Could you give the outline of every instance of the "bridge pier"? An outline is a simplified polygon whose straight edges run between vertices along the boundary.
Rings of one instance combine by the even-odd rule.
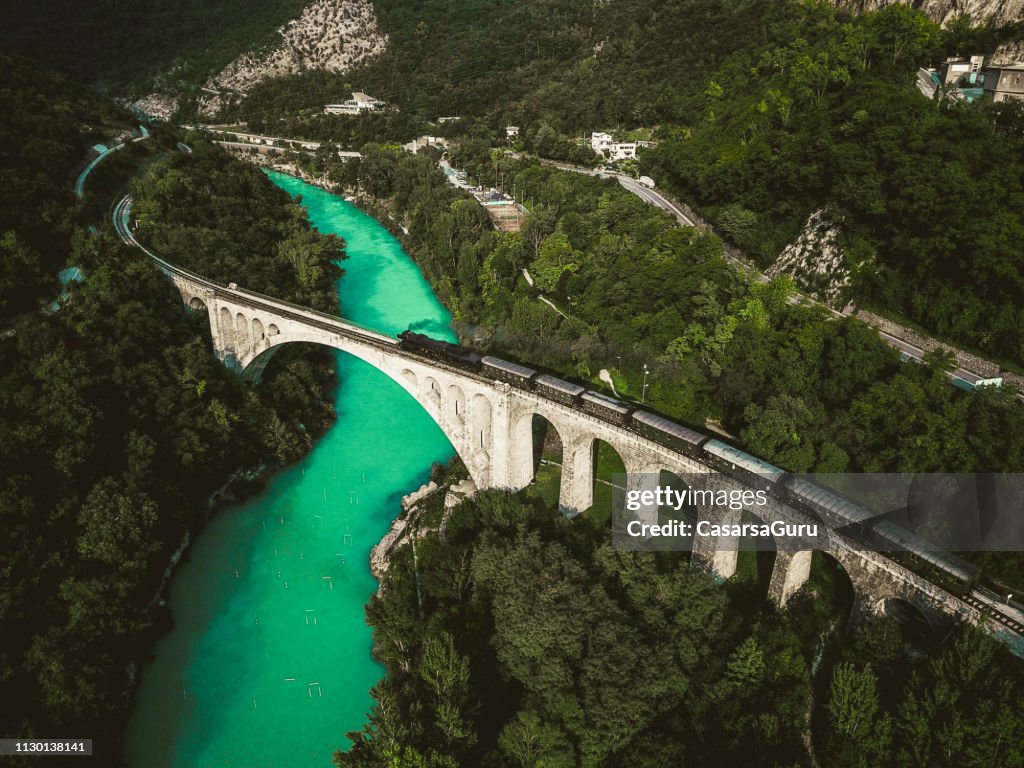
[[[574,440],[568,444],[563,444],[563,454],[562,477],[559,500],[559,505],[562,511],[568,514],[579,514],[593,505],[593,474],[594,470],[593,441],[588,436]]]
[[[812,558],[812,551],[808,549],[795,552],[777,551],[769,587],[769,597],[779,608],[784,608],[790,600],[808,580],[810,573]]]

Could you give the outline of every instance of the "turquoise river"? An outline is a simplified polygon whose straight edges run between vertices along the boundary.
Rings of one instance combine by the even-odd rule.
[[[347,746],[346,732],[360,729],[373,702],[369,692],[384,670],[371,656],[372,635],[363,608],[377,587],[368,567],[369,551],[389,529],[402,497],[427,480],[431,463],[448,461],[454,450],[434,422],[398,385],[369,365],[338,352],[337,422],[304,461],[274,475],[261,494],[216,516],[189,549],[168,590],[176,627],[154,647],[154,660],[143,668],[135,709],[126,735],[125,756],[130,768],[242,766],[328,766],[334,749]],[[338,234],[347,241],[346,273],[338,285],[343,316],[391,335],[412,325],[435,336],[453,339],[449,315],[397,241],[379,223],[339,197],[286,175],[269,173],[273,182],[294,196],[301,195],[313,223],[321,232]]]

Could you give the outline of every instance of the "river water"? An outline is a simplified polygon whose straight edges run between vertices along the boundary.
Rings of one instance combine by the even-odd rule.
[[[135,710],[126,734],[125,757],[131,768],[214,766],[328,766],[334,749],[347,746],[346,732],[360,729],[372,702],[369,691],[384,671],[371,655],[372,636],[363,607],[377,587],[368,567],[368,553],[386,532],[399,509],[399,498],[427,480],[431,462],[448,460],[455,452],[427,414],[395,383],[367,364],[338,352],[337,362],[341,383],[336,402],[338,421],[304,461],[272,476],[265,491],[244,504],[219,513],[189,549],[168,590],[176,627],[154,647],[155,659],[143,669]],[[284,174],[268,173],[274,184],[302,198],[317,229],[345,237],[349,256],[339,288],[343,316],[391,335],[412,325],[432,335],[456,340],[449,327],[450,316],[398,242],[376,221],[338,197]]]

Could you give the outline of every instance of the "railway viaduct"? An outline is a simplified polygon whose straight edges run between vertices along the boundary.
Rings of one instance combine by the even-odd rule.
[[[234,283],[226,287],[164,261],[137,242],[130,230],[130,197],[116,205],[113,220],[122,239],[146,252],[172,280],[185,306],[208,317],[215,351],[224,364],[257,381],[276,350],[284,344],[300,342],[325,345],[353,355],[381,371],[413,397],[441,428],[467,468],[476,488],[519,490],[530,484],[534,476],[534,416],[542,416],[557,433],[564,449],[559,504],[568,514],[583,511],[593,504],[596,440],[605,441],[620,455],[628,474],[657,478],[662,471],[680,475],[713,472],[710,467],[634,432],[545,397],[402,349],[397,339],[323,313],[238,288]],[[828,531],[824,547],[819,539],[813,548],[825,551],[842,565],[854,588],[857,613],[884,613],[895,600],[915,606],[932,625],[958,618],[989,626],[1005,638],[1008,628],[979,609],[878,553],[870,552],[835,531]],[[807,580],[811,569],[811,548],[777,552],[770,584],[770,597],[783,607]],[[737,551],[697,548],[693,561],[725,579],[736,573]],[[770,496],[770,507],[759,507],[756,513],[798,523],[811,521],[804,512]]]

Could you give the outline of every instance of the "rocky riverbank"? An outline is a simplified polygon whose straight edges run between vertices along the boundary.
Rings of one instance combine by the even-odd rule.
[[[405,545],[436,531],[443,540],[446,525],[452,509],[463,501],[475,495],[477,489],[472,480],[451,477],[441,480],[440,484],[433,480],[422,486],[416,491],[403,497],[401,503],[402,511],[394,521],[390,529],[370,553],[370,570],[381,584],[378,589],[379,595],[384,587],[382,581],[389,568],[392,556]],[[441,494],[443,490],[443,503]]]

